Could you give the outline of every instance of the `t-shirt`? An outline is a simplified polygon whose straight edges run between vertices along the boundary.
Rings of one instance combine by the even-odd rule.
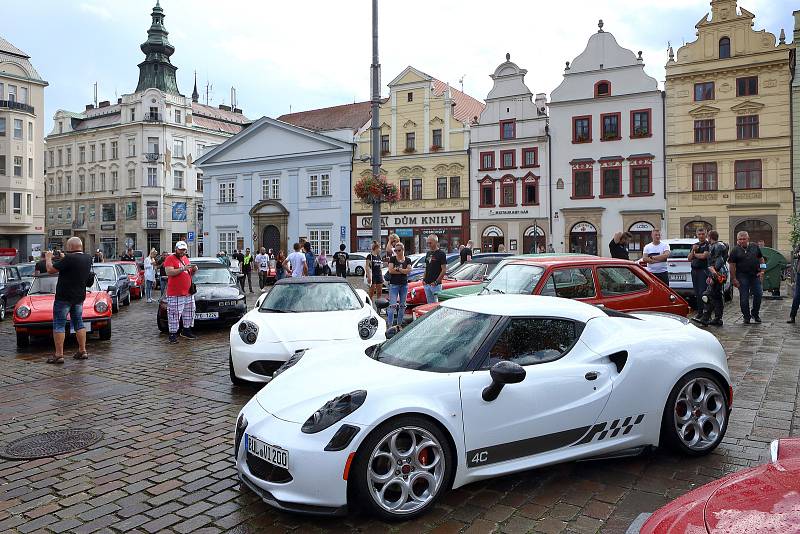
[[[306,264],[306,257],[304,253],[300,252],[292,252],[287,259],[290,265],[292,272],[292,277],[300,277],[304,275],[303,269],[303,265]]]
[[[120,257],[120,261],[135,261],[135,257],[126,253],[121,256]]]
[[[758,274],[760,261],[762,254],[760,247],[753,243],[748,243],[748,247],[744,248],[737,244],[730,253],[728,262],[732,264],[736,264],[736,270],[737,274],[750,275]]]
[[[269,267],[269,257],[265,254],[258,254],[255,258],[255,262],[258,267],[258,270],[263,271],[268,271]]]
[[[467,262],[469,257],[473,256],[473,252],[471,248],[466,248],[466,247],[460,251],[460,263],[463,264]]]
[[[144,272],[145,280],[155,281],[155,273],[154,269],[153,260],[148,256],[144,258]]]
[[[427,252],[425,263],[426,263],[425,272],[423,280],[424,284],[430,284],[436,282],[441,274],[442,266],[446,266],[447,260],[445,253],[441,250]]]
[[[175,276],[168,277],[167,292],[167,296],[188,296],[190,286],[192,282],[192,275],[187,271]],[[189,260],[185,256],[179,259],[176,255],[172,254],[165,259],[163,267],[181,268],[182,266],[189,265]]]
[[[708,259],[700,259],[696,258],[691,260],[691,268],[705,270],[708,266]],[[709,251],[710,245],[707,241],[699,241],[695,244],[697,247],[694,253],[706,253]]]
[[[658,256],[671,249],[668,244],[662,242],[657,245],[652,242],[644,246],[643,253],[643,257],[649,257]],[[646,264],[647,270],[652,273],[664,273],[668,271],[666,260],[655,263],[650,263]]]
[[[252,269],[252,263],[254,259],[252,255],[248,254],[248,255],[242,257],[242,271],[245,273],[250,273]]]
[[[369,262],[371,272],[372,284],[374,285],[383,284],[382,274],[383,262],[380,255],[375,255],[370,253],[367,257],[367,261]]]
[[[609,249],[611,257],[613,258],[629,260],[629,253],[628,249],[626,245],[622,243],[617,243],[612,239],[609,243]]]
[[[85,299],[86,293],[86,283],[91,271],[92,263],[92,257],[80,252],[65,253],[61,260],[53,262],[53,267],[59,271],[58,279],[56,289],[55,300],[67,302],[73,305],[82,303]]]
[[[315,258],[313,252],[305,252],[306,263],[308,267],[308,276],[314,276],[316,271],[315,266]]]
[[[336,266],[337,270],[344,271],[347,269],[347,263],[349,259],[349,254],[343,251],[340,251],[333,254],[333,261]]]
[[[395,256],[389,259],[389,264],[401,269],[407,268],[411,265],[411,261],[408,257],[404,257],[402,262]],[[391,273],[391,285],[404,285],[408,283],[408,274],[403,274]]]

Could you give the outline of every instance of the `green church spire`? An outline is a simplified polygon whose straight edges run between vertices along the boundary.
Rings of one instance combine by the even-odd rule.
[[[158,0],[151,14],[152,23],[148,31],[148,40],[139,47],[146,55],[145,60],[138,65],[140,70],[139,79],[136,92],[144,91],[149,88],[156,88],[166,93],[180,95],[178,88],[175,73],[177,68],[170,63],[170,57],[176,49],[168,42],[168,33],[164,26],[164,13]]]

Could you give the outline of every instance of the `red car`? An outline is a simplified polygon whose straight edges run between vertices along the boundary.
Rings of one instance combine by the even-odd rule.
[[[13,318],[13,323],[16,333],[17,347],[27,347],[31,336],[45,336],[52,337],[53,307],[58,274],[48,275],[36,275],[26,296],[19,300],[14,309]],[[111,298],[107,292],[102,290],[96,280],[88,290],[83,305],[82,319],[88,332],[98,332],[100,340],[108,340],[111,336],[111,325],[112,305]],[[67,327],[71,330],[71,324],[68,320]]]
[[[139,264],[134,261],[116,261],[115,263],[119,264],[128,276],[130,281],[130,290],[131,298],[141,299],[143,295],[144,281],[144,270],[140,268]]]
[[[664,534],[671,533],[746,534],[758,532],[779,534],[800,533],[800,437],[773,441],[770,447],[771,462],[734,473],[698,488],[673,501],[651,515],[643,514],[627,529],[627,534]]]
[[[486,253],[474,255],[472,260],[464,264],[457,264],[449,268],[445,277],[442,282],[443,290],[479,284],[487,279],[501,262],[512,255],[508,253]],[[422,280],[408,283],[407,307],[413,307],[427,303]]]
[[[484,286],[482,291],[487,293],[530,294],[570,298],[624,312],[643,311],[664,312],[686,317],[691,310],[685,300],[636,263],[631,261],[591,256],[549,256],[540,258],[523,258],[509,262],[493,275],[492,280]],[[412,314],[417,318],[436,307],[436,303],[415,307]]]

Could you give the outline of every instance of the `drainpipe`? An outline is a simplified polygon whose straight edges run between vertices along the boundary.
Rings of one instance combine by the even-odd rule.
[[[552,197],[553,199],[552,190],[552,141],[548,122],[545,126],[545,131],[547,139],[548,161],[548,222],[550,238],[550,243],[547,250],[554,249],[553,240],[553,222],[552,218],[553,216]]]
[[[666,148],[666,109],[665,104],[666,92],[661,90],[662,106],[662,136],[663,172],[664,182],[663,197],[665,200],[664,224],[668,226],[668,209],[666,205],[667,173]]]

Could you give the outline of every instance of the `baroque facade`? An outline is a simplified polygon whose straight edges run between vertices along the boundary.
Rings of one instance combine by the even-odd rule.
[[[743,8],[737,8],[737,0],[711,0],[711,18],[706,15],[697,23],[697,39],[679,48],[676,55],[671,52],[666,68],[666,104],[667,138],[666,142],[668,223],[670,237],[693,236],[697,226],[717,228],[722,239],[734,243],[737,231],[747,230],[753,240],[787,253],[789,249],[787,220],[793,212],[791,169],[790,45],[786,45],[782,35],[778,44],[774,34],[753,29],[754,15]]]
[[[83,239],[86,250],[101,249],[108,258],[118,257],[127,246],[142,250],[171,250],[177,240],[189,240],[191,255],[202,253],[203,175],[194,163],[204,152],[240,131],[248,121],[240,110],[224,106],[217,108],[199,103],[196,83],[191,99],[179,93],[175,76],[176,67],[169,60],[175,49],[168,40],[162,8],[157,4],[151,13],[152,21],[147,41],[140,47],[147,57],[139,65],[140,73],[136,91],[122,96],[116,103],[102,102],[96,107],[90,103],[81,114],[60,110],[55,114],[53,131],[47,136],[46,181],[47,244],[52,248],[60,248],[69,236],[76,235]]]

